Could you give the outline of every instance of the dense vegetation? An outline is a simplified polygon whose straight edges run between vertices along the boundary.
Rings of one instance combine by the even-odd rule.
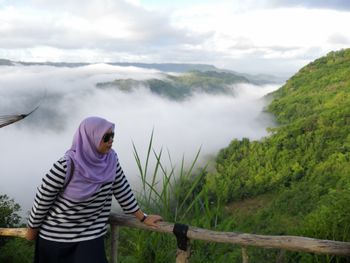
[[[217,157],[217,173],[207,176],[207,184],[213,199],[220,198],[228,204],[232,203],[230,210],[236,221],[236,229],[252,232],[275,234],[291,234],[342,241],[350,241],[350,111],[350,49],[332,52],[304,67],[281,88],[273,94],[273,100],[267,109],[276,116],[280,126],[270,130],[271,135],[261,141],[235,140],[226,148],[220,151]],[[258,201],[261,197],[265,201],[258,206],[252,201],[254,213],[249,212],[247,208],[231,202],[253,200]],[[311,262],[310,256],[293,254],[292,258],[297,262]]]
[[[273,99],[266,110],[274,114],[279,124],[277,128],[271,128],[269,136],[259,141],[250,141],[249,139],[233,140],[229,146],[220,151],[216,159],[216,171],[207,168],[195,169],[196,157],[187,170],[184,162],[178,170],[173,168],[167,169],[161,161],[164,153],[153,151],[152,137],[145,164],[141,161],[135,147],[135,157],[140,170],[144,191],[139,197],[140,202],[146,211],[162,214],[167,221],[180,222],[199,227],[217,230],[279,235],[296,235],[350,242],[350,56],[350,49],[330,53],[304,67],[279,90],[270,95]],[[176,241],[174,237],[138,230],[122,228],[121,235],[119,262],[173,262],[175,257]],[[193,241],[192,246],[191,262],[242,262],[239,246]],[[349,262],[348,258],[314,255],[308,253],[286,252],[284,262]],[[248,252],[251,262],[275,262],[279,251],[275,250],[249,248]],[[30,254],[27,243],[20,244],[16,241],[0,248],[0,254],[22,246]],[[153,171],[149,167],[153,155],[155,166]],[[187,81],[191,84],[191,78],[182,81],[180,77],[176,82]],[[31,262],[18,260],[12,262]]]
[[[234,91],[231,85],[238,83],[250,83],[247,78],[237,74],[225,72],[209,71],[204,72],[200,71],[192,71],[177,76],[165,74],[163,79],[152,79],[141,81],[130,79],[118,79],[111,82],[101,83],[96,84],[98,88],[117,88],[124,91],[130,91],[142,87],[148,88],[152,93],[174,100],[182,100],[198,92],[213,94],[233,94]]]

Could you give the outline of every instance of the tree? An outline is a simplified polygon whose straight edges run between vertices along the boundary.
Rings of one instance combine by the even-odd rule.
[[[21,217],[17,214],[20,210],[20,205],[16,203],[13,199],[11,199],[6,195],[0,195],[0,227],[12,227],[16,226],[19,222]]]
[[[4,228],[17,226],[16,225],[20,222],[20,217],[17,213],[20,209],[20,205],[16,203],[13,199],[11,199],[6,195],[0,195],[0,227]],[[0,237],[0,248],[6,243],[7,239],[5,238]]]

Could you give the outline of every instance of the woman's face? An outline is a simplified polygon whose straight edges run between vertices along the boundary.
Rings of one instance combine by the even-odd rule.
[[[101,140],[98,149],[97,149],[99,153],[105,154],[109,152],[111,148],[113,143],[114,133],[112,129],[109,129],[104,135]]]

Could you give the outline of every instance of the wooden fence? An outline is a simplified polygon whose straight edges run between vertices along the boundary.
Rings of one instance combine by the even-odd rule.
[[[326,240],[322,240],[304,237],[294,236],[272,236],[230,232],[221,232],[198,228],[179,224],[175,224],[167,222],[159,222],[159,228],[151,227],[139,222],[135,217],[117,214],[111,214],[109,221],[111,228],[111,263],[117,263],[119,227],[128,227],[170,234],[175,234],[177,241],[176,263],[180,263],[189,262],[190,254],[190,240],[199,240],[211,242],[228,243],[234,244],[242,246],[242,259],[243,263],[248,263],[249,257],[246,248],[249,246],[255,247],[280,249],[281,253],[277,257],[276,262],[283,262],[284,251],[288,250],[293,251],[306,252],[318,254],[324,254],[344,256],[350,256],[350,242],[345,242]],[[25,237],[26,228],[0,228],[0,236],[10,236]]]
[[[277,257],[276,262],[283,262],[283,255],[285,250],[323,254],[346,256],[350,256],[350,242],[344,242],[309,238],[296,236],[277,236],[259,235],[242,233],[213,231],[189,226],[186,235],[187,241],[186,239],[187,245],[186,249],[177,248],[176,259],[176,263],[188,262],[190,255],[190,240],[199,240],[211,242],[228,243],[234,244],[242,246],[242,259],[243,263],[248,263],[248,256],[246,247],[251,246],[256,247],[281,249],[281,253]],[[112,263],[117,263],[118,231],[118,227],[122,226],[164,233],[173,234],[176,224],[165,222],[159,222],[159,228],[149,227],[130,216],[116,214],[112,214],[110,218],[111,229],[112,231],[111,253]]]

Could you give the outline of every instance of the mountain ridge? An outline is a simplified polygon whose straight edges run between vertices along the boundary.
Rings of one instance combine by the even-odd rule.
[[[254,74],[240,73],[232,70],[224,69],[217,68],[216,66],[208,64],[182,63],[149,63],[127,62],[98,62],[94,63],[80,62],[32,62],[14,61],[6,59],[0,59],[0,66],[13,66],[17,65],[32,66],[36,65],[43,66],[66,67],[79,67],[102,63],[104,64],[117,66],[128,67],[137,67],[149,69],[153,69],[166,72],[183,73],[193,71],[201,71],[205,72],[208,71],[225,72],[240,75],[249,79],[253,83],[258,84],[281,83],[287,80],[283,77],[281,77],[265,74]]]
[[[144,80],[124,79],[119,79],[109,82],[97,83],[96,86],[101,89],[106,89],[115,88],[127,92],[129,92],[138,88],[143,87],[148,88],[152,93],[174,100],[183,100],[191,96],[195,93],[222,94],[234,95],[234,84],[251,83],[248,78],[235,74],[226,72],[208,71],[203,72],[201,71],[190,71],[179,75],[163,74],[162,78],[156,78]]]

